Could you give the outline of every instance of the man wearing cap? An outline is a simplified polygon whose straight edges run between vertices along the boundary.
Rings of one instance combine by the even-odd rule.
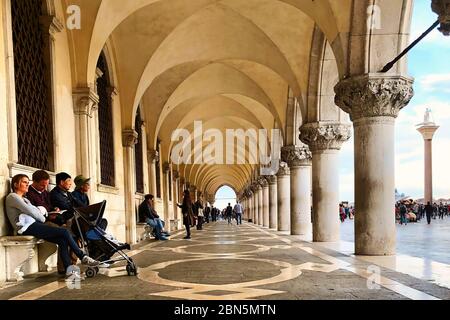
[[[71,193],[73,197],[80,205],[81,203],[85,207],[89,206],[90,204],[89,198],[87,193],[89,192],[90,188],[90,178],[85,178],[84,176],[80,175],[74,179],[74,182],[76,186],[75,191]]]

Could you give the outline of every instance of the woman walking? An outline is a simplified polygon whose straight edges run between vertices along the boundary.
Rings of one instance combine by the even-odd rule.
[[[183,223],[186,229],[186,233],[187,233],[186,237],[183,239],[191,239],[191,236],[190,227],[194,225],[194,218],[192,206],[192,203],[189,190],[185,190],[182,204],[177,204],[178,207],[182,209],[183,219]]]

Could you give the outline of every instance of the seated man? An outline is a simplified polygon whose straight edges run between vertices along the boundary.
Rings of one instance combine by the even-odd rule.
[[[58,208],[64,211],[61,218],[62,218],[65,225],[68,221],[71,226],[71,220],[74,215],[74,207],[82,207],[83,205],[76,200],[69,191],[72,185],[72,179],[70,175],[63,172],[56,175],[56,186],[50,193],[50,199],[53,206]]]
[[[171,235],[166,232],[164,232],[163,223],[156,212],[154,208],[154,196],[149,194],[145,196],[145,200],[140,204],[138,211],[140,220],[144,221],[154,229],[156,234],[156,239],[161,240],[168,240],[167,237]]]
[[[79,176],[75,177],[74,181],[75,185],[75,191],[72,192],[72,196],[74,200],[74,206],[77,208],[84,207],[88,207],[90,204],[88,193],[90,189],[90,178],[86,178],[80,174]],[[102,230],[106,230],[108,225],[108,221],[103,218],[98,225]]]

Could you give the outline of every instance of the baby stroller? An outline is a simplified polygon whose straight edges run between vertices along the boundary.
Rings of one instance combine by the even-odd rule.
[[[126,255],[123,250],[130,250],[129,244],[124,244],[120,243],[110,235],[107,234],[100,226],[103,220],[103,217],[106,206],[106,201],[83,208],[74,208],[74,217],[76,224],[77,230],[73,230],[76,235],[81,239],[82,247],[86,254],[103,263],[98,267],[88,267],[85,273],[88,278],[96,276],[102,266],[109,267],[117,262],[126,261],[127,263],[126,269],[129,276],[137,276],[137,268],[133,260]],[[112,258],[116,253],[120,255],[116,259]]]

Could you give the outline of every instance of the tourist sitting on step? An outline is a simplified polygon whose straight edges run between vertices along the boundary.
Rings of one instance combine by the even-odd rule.
[[[23,174],[20,174],[13,177],[11,184],[12,188],[12,192],[6,198],[6,209],[9,220],[19,235],[32,236],[58,245],[60,249],[62,261],[68,276],[73,276],[70,267],[72,264],[68,249],[69,247],[84,264],[91,266],[98,266],[99,262],[86,255],[78,246],[70,233],[66,229],[45,225],[46,218],[40,209],[32,205],[29,200],[25,198],[25,194],[29,191],[29,177]]]
[[[154,208],[154,196],[150,194],[145,196],[144,201],[139,205],[138,212],[139,217],[140,221],[144,221],[154,229],[155,233],[155,238],[158,240],[168,240],[167,236],[171,236],[168,232],[164,231],[164,222],[162,221]]]

